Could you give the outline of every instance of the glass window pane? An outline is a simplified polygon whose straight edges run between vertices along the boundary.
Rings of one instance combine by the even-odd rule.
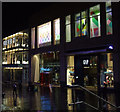
[[[46,23],[42,25],[38,26],[38,36],[37,34],[38,38],[37,36],[38,40],[38,48],[44,46],[52,45],[51,44],[51,22],[47,22],[49,23]]]
[[[31,31],[31,48],[34,49],[35,47],[35,28],[32,28]]]
[[[111,2],[106,2],[106,12],[112,11],[111,4]]]
[[[83,36],[87,35],[87,20],[86,19],[82,19],[81,23],[82,35]]]
[[[67,85],[73,85],[71,84],[75,83],[74,72],[74,56],[68,56],[67,59]]]
[[[81,36],[80,35],[80,20],[76,21],[75,22],[75,37]]]
[[[106,83],[107,87],[114,87],[114,81],[113,66],[113,54],[112,53],[109,53],[105,54],[101,54],[100,57],[100,81],[101,87],[105,87],[104,86]]]
[[[91,37],[95,37],[100,36],[101,31],[100,30],[100,16],[98,16],[90,18],[90,35]]]
[[[98,15],[100,15],[100,5],[96,5],[98,6],[91,7],[90,10],[90,17]]]
[[[54,21],[54,33],[53,31],[54,35],[54,43],[55,45],[60,43],[60,18],[59,18],[55,20]]]
[[[15,47],[16,39],[16,37],[14,36],[12,44],[12,47]]]
[[[28,34],[26,33],[24,33],[23,43],[23,47],[28,47]]]
[[[66,24],[70,24],[71,22],[71,16],[69,15],[70,16],[66,16]]]
[[[76,14],[75,15],[75,20],[80,20],[80,13]]]
[[[108,13],[107,12],[106,17],[107,29],[108,30],[106,30],[108,35],[111,34],[112,34],[112,12]]]
[[[71,40],[71,25],[66,25],[66,42],[70,42]]]
[[[86,18],[87,16],[87,11],[83,11],[81,14],[82,18]]]

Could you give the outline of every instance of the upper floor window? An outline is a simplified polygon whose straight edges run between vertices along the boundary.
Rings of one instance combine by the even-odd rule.
[[[28,31],[27,33],[19,32],[17,33],[16,33],[10,36],[3,38],[3,50],[16,47],[28,47],[28,42],[29,38]]]
[[[88,32],[87,27],[88,27],[87,24],[88,23],[87,20],[87,11],[83,11],[83,12],[76,14],[75,15],[75,37],[82,36],[86,36]]]
[[[101,35],[101,31],[100,18],[100,5],[96,5],[96,6],[90,8],[89,17],[90,15],[90,37],[97,37]]]
[[[69,16],[66,16],[65,20],[66,30],[66,42],[71,42],[71,15],[67,15]]]
[[[111,2],[109,1],[110,2],[106,2],[106,33],[107,35],[112,34],[112,13]]]
[[[38,49],[39,47],[51,45],[51,22],[47,22],[47,23],[41,25],[37,27],[38,32],[36,33],[38,33],[37,36],[37,45]]]
[[[54,35],[53,34],[54,40],[54,45],[59,44],[60,44],[60,18],[56,19],[55,19],[53,23],[53,33]]]
[[[35,27],[31,29],[31,48],[34,49],[35,47]]]

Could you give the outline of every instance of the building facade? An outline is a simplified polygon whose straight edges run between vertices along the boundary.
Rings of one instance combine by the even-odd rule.
[[[32,16],[29,21],[29,26],[28,30],[29,38],[29,51],[28,49],[29,55],[28,59],[29,63],[28,67],[29,73],[27,80],[34,83],[38,83],[42,86],[43,85],[47,85],[51,84],[63,86],[69,86],[74,84],[78,84],[83,86],[89,89],[97,90],[103,87],[106,82],[108,88],[112,89],[116,88],[120,88],[120,71],[119,67],[120,63],[120,54],[119,27],[120,23],[119,20],[120,14],[118,13],[120,4],[117,2],[111,2],[97,2],[96,3],[92,2],[88,3],[84,2],[74,3],[76,2],[70,3],[71,2],[59,3],[54,3],[54,5],[50,6],[46,9]],[[24,65],[24,63],[19,60],[13,61],[15,59],[11,58],[8,58],[13,60],[9,61],[6,60],[8,59],[3,56],[3,64],[4,69],[10,65],[8,64],[14,63],[15,65],[20,64]],[[5,49],[3,48],[3,55],[4,55],[6,51],[8,52],[10,48]],[[2,46],[9,46],[7,43]],[[6,37],[3,41],[7,39]],[[11,56],[10,54],[6,56]],[[23,56],[22,60],[25,58]]]
[[[32,63],[28,66],[31,68],[30,75],[30,79],[32,82],[39,83],[42,85],[55,84],[66,85],[79,84],[88,88],[92,88],[97,89],[103,87],[106,82],[108,88],[113,88],[119,86],[120,78],[120,73],[119,66],[120,62],[119,57],[119,28],[118,30],[119,20],[118,21],[119,16],[118,11],[119,3],[112,2],[90,3],[85,3],[79,2],[81,3],[59,3],[53,6],[50,10],[46,10],[35,15],[30,19],[30,30],[31,40],[30,51],[31,57],[29,61]]]
[[[29,49],[28,40],[29,39],[28,32],[27,30],[23,31],[22,31],[14,34],[7,37],[3,38],[3,43],[2,56],[3,60],[2,62],[3,74],[2,78],[3,82],[11,82],[15,81],[18,82],[27,83],[28,81],[28,63],[29,65],[28,58],[28,53]]]

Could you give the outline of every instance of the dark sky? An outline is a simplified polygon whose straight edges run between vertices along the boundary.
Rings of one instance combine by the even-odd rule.
[[[52,5],[54,3],[50,2],[3,2],[2,5],[2,37],[5,37],[17,32],[28,28],[28,18],[33,14],[42,10],[43,10],[48,7]]]

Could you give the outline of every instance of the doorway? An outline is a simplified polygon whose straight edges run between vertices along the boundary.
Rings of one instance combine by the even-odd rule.
[[[79,85],[83,86],[89,89],[90,90],[97,90],[98,84],[98,56],[96,55],[76,55],[74,56],[75,64],[75,83]]]

